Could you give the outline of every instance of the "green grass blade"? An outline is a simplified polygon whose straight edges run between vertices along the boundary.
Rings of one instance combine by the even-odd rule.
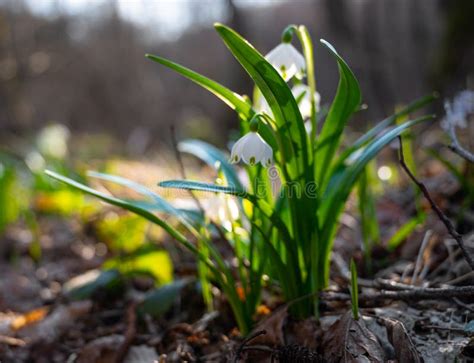
[[[358,282],[357,269],[355,263],[353,259],[351,259],[350,267],[351,273],[351,287],[350,291],[351,295],[351,304],[353,316],[354,319],[357,320],[359,319],[359,312],[358,291]]]
[[[418,226],[424,222],[426,215],[423,213],[417,215],[411,218],[398,229],[390,238],[387,243],[388,249],[392,251],[396,249]]]
[[[223,154],[219,149],[203,141],[194,139],[187,139],[179,142],[178,147],[179,151],[191,154],[200,159],[215,169],[219,163],[219,168],[224,174],[230,186],[242,189],[244,189],[239,179],[235,169],[228,161],[228,157]]]
[[[457,167],[450,161],[444,157],[437,151],[434,149],[428,149],[426,152],[431,156],[437,160],[446,167],[447,170],[456,178],[458,182],[465,190],[469,190],[470,186],[470,185],[466,177],[462,174],[461,169]]]
[[[234,311],[240,327],[243,329],[248,329],[248,325],[245,318],[241,313],[242,308],[239,304],[238,298],[233,290],[235,284],[230,270],[228,269],[219,253],[213,248],[212,244],[208,243],[205,239],[201,240],[209,247],[209,250],[219,267],[218,269],[214,263],[195,246],[191,243],[178,231],[166,222],[138,204],[131,201],[126,201],[103,193],[71,179],[63,176],[52,171],[46,170],[45,174],[68,185],[100,199],[108,203],[132,212],[143,217],[153,223],[163,228],[170,236],[174,238],[185,247],[189,250],[212,271],[214,277],[218,282],[221,288],[225,290]],[[225,278],[221,275],[224,274]]]
[[[374,195],[372,189],[374,183],[369,168],[373,167],[373,163],[369,163],[360,174],[358,181],[358,203],[360,219],[360,225],[364,250],[365,264],[370,272],[372,263],[371,256],[372,247],[380,241],[380,234],[376,211]]]
[[[170,180],[164,181],[158,184],[160,187],[178,189],[207,192],[221,193],[238,196],[239,197],[249,199],[256,199],[256,197],[248,193],[244,190],[233,186],[224,186],[196,181],[186,180]]]
[[[331,165],[334,155],[338,148],[343,131],[350,117],[358,108],[361,102],[361,94],[358,82],[351,70],[343,59],[341,58],[332,45],[324,40],[320,42],[328,48],[332,55],[336,58],[338,65],[340,78],[337,91],[324,124],[318,141],[315,162],[317,166],[317,180],[320,185],[324,185],[325,179]]]
[[[437,94],[431,94],[420,98],[412,102],[398,111],[392,115],[384,119],[378,123],[367,132],[359,138],[349,147],[342,153],[339,160],[342,161],[346,159],[350,154],[367,143],[387,128],[395,123],[397,119],[407,116],[411,113],[418,110],[432,102],[438,97]]]
[[[332,166],[330,174],[331,176],[336,171],[342,167],[342,166],[350,156],[373,139],[395,123],[399,118],[404,117],[430,103],[438,97],[437,94],[431,94],[418,99],[408,105],[392,115],[384,119],[378,123],[358,139],[350,146],[344,150],[338,158],[336,163]],[[325,185],[322,185],[322,189],[325,190]]]
[[[46,169],[45,173],[52,178],[100,199],[112,205],[123,208],[143,217],[153,223],[161,227],[173,237],[194,253],[199,256],[199,252],[194,245],[193,245],[178,231],[163,220],[142,207],[139,204],[137,205],[130,201],[126,201],[106,194],[89,187],[76,181]]]
[[[147,54],[145,56],[149,59],[165,66],[173,70],[201,86],[215,95],[230,107],[247,119],[253,112],[251,106],[245,101],[243,97],[220,84],[194,71],[164,58],[155,55]]]
[[[135,201],[127,201],[138,205],[145,209],[153,209],[156,211],[162,211],[176,217],[186,228],[194,230],[192,224],[193,220],[188,217],[183,211],[175,208],[163,198],[148,188],[135,182],[123,177],[92,171],[88,171],[87,175],[91,177],[111,182],[131,189],[140,194],[149,198],[153,201],[153,204],[148,206],[142,201],[133,202]]]
[[[341,167],[341,170],[333,181],[329,183],[328,188],[327,188],[321,210],[321,216],[323,221],[332,220],[327,217],[334,215],[335,208],[333,202],[338,201],[346,200],[351,190],[353,185],[367,164],[369,162],[377,155],[380,150],[396,138],[404,131],[413,126],[422,122],[433,119],[433,116],[429,115],[406,122],[392,129],[379,138],[372,141],[365,149],[356,161],[349,166]]]
[[[378,153],[383,148],[408,128],[427,120],[431,120],[434,117],[430,115],[406,122],[396,127],[389,131],[381,137],[372,141],[365,149],[359,158],[351,165],[343,168],[339,171],[337,176],[329,184],[325,195],[320,206],[319,217],[322,224],[321,229],[321,240],[324,244],[323,251],[320,256],[320,266],[325,266],[324,271],[324,286],[327,282],[329,267],[329,260],[328,256],[332,247],[331,242],[336,231],[338,223],[338,218],[352,189],[354,184],[365,167]]]
[[[137,307],[137,311],[142,314],[148,314],[156,318],[159,318],[172,308],[175,303],[175,300],[180,296],[183,289],[193,281],[188,278],[183,278],[162,286],[156,289],[149,291]]]

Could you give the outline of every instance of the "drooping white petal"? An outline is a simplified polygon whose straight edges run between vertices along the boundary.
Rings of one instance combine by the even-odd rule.
[[[255,132],[250,132],[244,148],[242,150],[242,159],[246,164],[254,165],[259,162],[263,153],[264,148],[264,144],[260,141],[261,137]]]
[[[261,162],[262,166],[267,167],[269,167],[273,162],[273,151],[269,145],[267,144],[266,143],[265,148]]]
[[[269,166],[273,161],[273,151],[269,145],[255,132],[249,132],[235,143],[232,149],[231,156],[231,162],[235,163],[242,159],[246,163],[250,165],[254,165],[260,162],[264,166]]]
[[[267,61],[273,65],[278,71],[286,82],[295,76],[301,78],[304,72],[306,65],[304,57],[298,51],[298,50],[289,43],[281,43],[266,55]]]
[[[248,139],[249,134],[247,134],[235,142],[235,143],[232,148],[231,155],[231,162],[234,163],[238,163],[241,159],[242,150],[245,145],[246,141],[247,137]]]
[[[303,118],[310,118],[311,114],[310,89],[309,86],[302,84],[297,84],[292,89],[293,96],[297,99],[304,93],[298,105],[300,110],[300,112]],[[315,92],[314,99],[316,111],[319,111],[320,107],[320,94],[317,92]]]

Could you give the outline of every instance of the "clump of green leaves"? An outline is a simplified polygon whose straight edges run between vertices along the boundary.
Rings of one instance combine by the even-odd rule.
[[[306,67],[291,73],[287,67],[276,68],[247,41],[231,29],[221,24],[216,24],[215,28],[227,47],[255,83],[254,104],[244,97],[200,74],[166,59],[150,54],[148,58],[177,72],[211,92],[236,112],[242,134],[258,133],[259,139],[253,134],[250,146],[266,154],[261,165],[254,165],[258,158],[246,160],[243,149],[237,150],[249,164],[246,168],[250,185],[246,189],[227,155],[213,146],[198,140],[185,140],[179,144],[180,151],[192,154],[216,169],[216,183],[182,180],[172,180],[159,183],[162,188],[173,188],[216,193],[220,200],[222,209],[217,218],[197,210],[192,211],[177,209],[155,192],[122,177],[93,173],[92,177],[104,179],[133,189],[147,199],[147,202],[125,200],[105,194],[53,172],[47,172],[53,177],[109,203],[131,211],[160,226],[177,241],[194,253],[200,263],[200,277],[204,287],[203,293],[208,303],[211,298],[208,287],[212,284],[220,288],[228,299],[241,333],[249,333],[265,283],[280,289],[286,301],[298,300],[292,306],[293,313],[301,318],[318,312],[318,293],[328,285],[330,257],[340,215],[349,196],[367,165],[381,149],[406,130],[430,117],[408,120],[394,127],[395,121],[428,103],[432,97],[421,98],[379,123],[348,147],[341,147],[345,127],[352,115],[360,109],[361,94],[358,82],[348,65],[330,43],[322,40],[321,45],[333,56],[339,70],[339,82],[337,91],[327,111],[318,111],[312,40],[305,26],[291,26],[284,30],[282,40],[287,50],[294,37],[301,43]],[[218,234],[228,240],[234,251],[236,264],[221,254],[213,243],[213,234]],[[309,108],[302,110],[305,94],[293,94],[290,84],[301,85],[305,76],[309,93]],[[157,211],[174,216],[181,229],[159,217]],[[267,148],[260,145],[269,145],[272,150],[273,167],[266,169],[263,165],[271,163]],[[256,105],[263,100],[269,105],[265,112]],[[308,132],[305,126],[305,117],[312,129]]]

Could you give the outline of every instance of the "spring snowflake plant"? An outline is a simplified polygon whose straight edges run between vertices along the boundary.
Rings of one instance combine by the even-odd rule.
[[[328,285],[330,257],[340,214],[362,171],[380,150],[405,130],[432,117],[421,117],[396,126],[394,122],[432,101],[431,96],[419,99],[375,126],[351,145],[343,147],[341,143],[345,127],[352,115],[359,110],[361,99],[359,84],[350,68],[330,43],[320,40],[323,47],[335,58],[339,71],[339,85],[327,113],[319,112],[319,95],[316,91],[313,57],[313,45],[306,27],[293,25],[284,30],[281,43],[265,57],[235,31],[221,24],[216,24],[215,29],[233,55],[255,83],[254,102],[206,77],[166,59],[150,54],[148,58],[175,71],[213,93],[237,114],[242,136],[233,146],[230,159],[226,153],[200,140],[184,140],[179,145],[180,151],[194,155],[216,169],[216,184],[184,180],[172,180],[159,183],[162,188],[175,188],[216,193],[219,198],[212,202],[219,208],[202,208],[211,212],[209,216],[176,208],[157,193],[123,177],[94,173],[88,175],[131,188],[148,198],[151,202],[124,200],[98,191],[50,171],[48,175],[110,203],[138,214],[163,228],[177,241],[194,253],[198,260],[203,295],[207,303],[212,306],[211,284],[218,287],[226,296],[242,335],[250,331],[263,288],[279,292],[290,305],[294,315],[304,317],[318,313],[318,293]],[[222,255],[213,243],[213,236],[218,233],[228,240],[235,254],[231,259]],[[236,162],[241,162],[248,175],[249,186],[245,187],[236,170]],[[186,231],[162,219],[157,211],[173,216]],[[297,39],[303,51],[301,55],[292,44]]]

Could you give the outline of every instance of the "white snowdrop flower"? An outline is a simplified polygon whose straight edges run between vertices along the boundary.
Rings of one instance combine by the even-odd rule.
[[[472,91],[466,90],[461,92],[454,98],[452,102],[446,101],[444,105],[445,109],[446,115],[441,123],[441,127],[446,130],[457,127],[463,128],[467,127],[467,120],[469,115],[474,113],[474,92]]]
[[[268,53],[265,57],[269,63],[273,65],[281,75],[284,80],[287,81],[291,79],[292,77],[297,76],[298,78],[302,78],[306,65],[305,60],[303,56],[291,43],[283,42],[276,47]]]
[[[261,137],[257,132],[251,131],[242,137],[233,145],[231,153],[231,163],[237,163],[242,159],[244,162],[250,165],[254,165],[260,162],[262,165],[267,167],[271,165],[273,161],[273,150]]]
[[[42,129],[38,136],[37,141],[37,145],[39,150],[44,156],[51,157],[59,159],[63,159],[67,155],[68,149],[68,143],[70,136],[69,130],[66,126],[59,124],[52,124]]]
[[[293,95],[296,100],[304,93],[304,94],[298,104],[300,112],[303,118],[304,119],[309,118],[311,115],[310,87],[306,85],[302,84],[298,84],[293,87],[292,90]],[[320,94],[317,92],[315,92],[314,99],[316,113],[320,108]]]

